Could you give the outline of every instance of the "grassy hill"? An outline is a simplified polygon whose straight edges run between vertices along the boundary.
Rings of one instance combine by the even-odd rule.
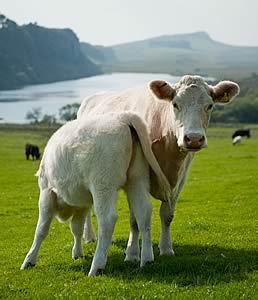
[[[230,76],[236,78],[248,76],[253,72],[258,72],[258,47],[244,47],[228,45],[212,40],[208,34],[204,32],[198,32],[189,34],[167,35],[134,42],[116,45],[110,47],[113,51],[116,60],[111,61],[105,66],[113,71],[146,72],[159,72],[180,75],[187,73],[196,73],[202,75],[207,75],[217,77],[217,78]]]

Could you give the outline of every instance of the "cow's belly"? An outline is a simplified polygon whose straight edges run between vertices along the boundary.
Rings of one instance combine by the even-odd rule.
[[[57,195],[57,210],[56,215],[57,219],[61,222],[64,222],[74,215],[75,212],[79,209],[86,209],[91,207],[93,200],[92,202],[92,197],[90,192],[87,192],[82,194],[78,194],[78,192],[74,192],[74,193],[63,198],[59,195],[58,197]],[[76,201],[71,201],[71,199],[76,199]]]
[[[87,208],[91,206],[93,202],[92,200],[92,196],[91,192],[84,187],[83,186],[79,187],[78,186],[74,187],[68,186],[70,187],[66,187],[66,189],[62,189],[58,190],[59,189],[54,189],[57,195],[58,201],[61,209],[62,207],[63,206],[68,205],[72,207],[81,208]]]

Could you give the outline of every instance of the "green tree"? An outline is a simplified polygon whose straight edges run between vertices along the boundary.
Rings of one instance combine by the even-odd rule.
[[[258,97],[255,97],[250,96],[246,97],[242,97],[237,99],[229,105],[225,106],[217,106],[213,113],[211,118],[211,122],[216,122],[225,123],[229,122],[246,123],[258,123]]]
[[[39,107],[37,108],[32,108],[32,110],[27,112],[26,117],[26,119],[30,121],[30,123],[39,123],[39,120],[42,114],[41,108]]]
[[[45,114],[41,120],[40,123],[44,124],[51,125],[57,124],[57,121],[55,115],[51,115]]]
[[[78,103],[74,103],[72,104],[68,104],[64,106],[59,109],[59,113],[60,119],[64,121],[68,121],[76,119],[77,115],[77,112],[80,106],[80,104]]]

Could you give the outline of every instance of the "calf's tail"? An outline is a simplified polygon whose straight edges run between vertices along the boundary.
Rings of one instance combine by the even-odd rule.
[[[151,144],[148,131],[147,126],[143,120],[140,116],[134,113],[130,112],[121,113],[119,117],[121,121],[126,123],[129,126],[133,127],[137,134],[142,150],[147,161],[150,166],[156,175],[158,179],[159,183],[162,188],[164,194],[164,198],[168,202],[170,202],[172,193],[171,192],[171,187],[157,160],[152,151]]]

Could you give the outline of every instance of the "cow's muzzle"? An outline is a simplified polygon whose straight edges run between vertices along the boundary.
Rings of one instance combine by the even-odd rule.
[[[184,137],[184,148],[189,151],[199,151],[201,148],[206,147],[207,147],[205,136],[201,134],[192,133],[190,134],[186,134]]]

